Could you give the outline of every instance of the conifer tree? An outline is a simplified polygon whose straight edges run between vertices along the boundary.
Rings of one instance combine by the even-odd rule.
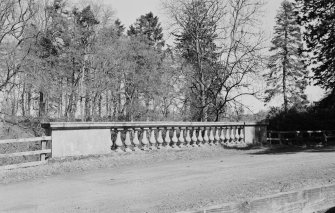
[[[162,32],[163,30],[159,21],[158,17],[156,16],[151,12],[150,12],[146,14],[137,19],[134,25],[133,26],[132,24],[127,32],[128,36],[143,36],[146,40],[151,46],[162,47],[164,46],[163,34]]]
[[[335,71],[334,73],[335,65],[335,17],[335,0],[296,0],[300,10],[299,22],[305,27],[304,36],[304,40],[307,46],[306,50],[310,53],[311,56],[308,65],[312,65],[312,70],[314,74],[314,79],[317,85],[319,85],[327,90],[334,90],[335,86]]]
[[[284,0],[281,5],[281,7],[276,17],[276,25],[274,28],[275,33],[272,42],[272,46],[269,51],[273,53],[270,57],[268,65],[269,72],[265,74],[268,89],[265,92],[267,96],[265,101],[268,102],[276,96],[281,94],[283,97],[283,101],[284,111],[287,112],[288,108],[297,103],[295,102],[306,103],[307,96],[303,93],[307,85],[306,77],[308,73],[304,64],[303,57],[301,53],[302,47],[302,40],[301,29],[297,22],[294,5],[288,1]]]
[[[221,17],[218,17],[217,11],[219,7],[217,1],[209,1],[207,2],[196,0],[187,4],[184,9],[183,30],[179,33],[174,33],[176,40],[176,48],[187,63],[191,65],[194,70],[189,77],[196,80],[191,83],[190,100],[191,120],[198,120],[206,121],[208,120],[209,92],[210,85],[216,73],[217,64],[219,56],[218,52],[218,48],[215,43],[218,37],[217,33],[218,21]]]

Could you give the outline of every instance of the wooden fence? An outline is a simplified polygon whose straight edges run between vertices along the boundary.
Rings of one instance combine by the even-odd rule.
[[[25,143],[36,142],[40,142],[41,144],[41,150],[31,151],[20,152],[4,154],[0,154],[0,159],[3,158],[9,158],[25,156],[34,155],[40,155],[39,161],[30,162],[17,164],[8,165],[0,166],[0,170],[4,170],[34,166],[35,166],[47,163],[46,154],[51,153],[51,149],[47,149],[47,142],[51,140],[51,136],[45,136],[43,137],[30,138],[20,139],[0,140],[0,145],[3,144]]]
[[[316,143],[327,144],[331,139],[335,139],[335,130],[319,130],[317,131],[268,131],[267,134],[267,142],[272,145],[273,144],[277,144],[284,145],[282,144],[291,145],[299,145],[312,143]]]

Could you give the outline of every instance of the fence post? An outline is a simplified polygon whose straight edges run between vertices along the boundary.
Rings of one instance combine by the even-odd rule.
[[[296,135],[294,136],[296,136],[295,141],[296,141],[296,145],[299,145],[297,146],[302,145],[302,134],[300,134],[300,131],[296,131]],[[293,145],[291,143],[288,145]]]
[[[47,141],[45,140],[41,140],[41,150],[45,150],[47,145]],[[44,153],[43,152],[40,156],[40,160],[43,161],[47,160],[46,159],[46,154]]]
[[[327,143],[327,136],[326,131],[322,131],[324,139],[324,145],[328,144]]]
[[[282,137],[281,132],[278,132],[279,144],[282,145],[283,145],[282,141]]]

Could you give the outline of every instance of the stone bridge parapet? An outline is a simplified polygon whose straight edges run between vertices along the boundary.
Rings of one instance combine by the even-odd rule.
[[[266,143],[266,138],[267,124],[263,123],[249,122],[52,122],[42,124],[42,127],[46,129],[49,136],[52,136],[52,157],[61,157],[87,155],[107,154],[112,151],[123,152],[129,152],[142,150],[165,149],[171,148],[176,149],[186,147],[216,146],[221,145],[229,147],[241,147],[259,143]]]

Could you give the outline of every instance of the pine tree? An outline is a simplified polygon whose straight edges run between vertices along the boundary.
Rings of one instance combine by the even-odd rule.
[[[190,84],[190,90],[188,95],[190,99],[191,120],[197,120],[208,121],[209,96],[210,98],[209,90],[217,70],[216,70],[219,57],[218,48],[215,43],[218,36],[216,32],[217,28],[217,20],[221,17],[218,17],[216,1],[212,1],[204,2],[206,1],[195,0],[187,4],[184,9],[184,14],[181,32],[173,34],[176,38],[176,48],[180,54],[193,69],[193,71],[188,77],[193,80]]]
[[[274,28],[275,34],[272,40],[272,46],[269,51],[274,53],[271,55],[268,64],[269,72],[265,75],[268,89],[265,92],[267,96],[265,101],[268,102],[277,95],[283,95],[283,104],[285,112],[287,112],[288,108],[297,102],[303,103],[306,102],[307,97],[304,93],[307,83],[306,77],[308,73],[304,64],[303,57],[301,53],[302,47],[302,40],[301,29],[297,22],[294,5],[288,1],[284,0],[281,5],[281,7],[276,17],[276,25]]]
[[[142,36],[151,46],[160,47],[158,48],[163,47],[165,43],[163,39],[163,34],[162,32],[163,30],[159,21],[158,17],[156,16],[151,12],[147,14],[143,15],[139,18],[138,18],[133,26],[132,24],[127,32],[128,37],[129,36]]]
[[[115,32],[118,37],[122,37],[120,36],[123,35],[125,28],[124,26],[118,18],[117,20],[115,20],[114,24]]]
[[[310,54],[311,58],[308,65],[312,65],[312,70],[314,73],[314,79],[316,80],[316,84],[328,90],[334,90],[335,86],[335,47],[335,0],[296,0],[299,6],[300,15],[299,22],[305,27],[304,36],[304,40],[307,45],[307,50]]]

